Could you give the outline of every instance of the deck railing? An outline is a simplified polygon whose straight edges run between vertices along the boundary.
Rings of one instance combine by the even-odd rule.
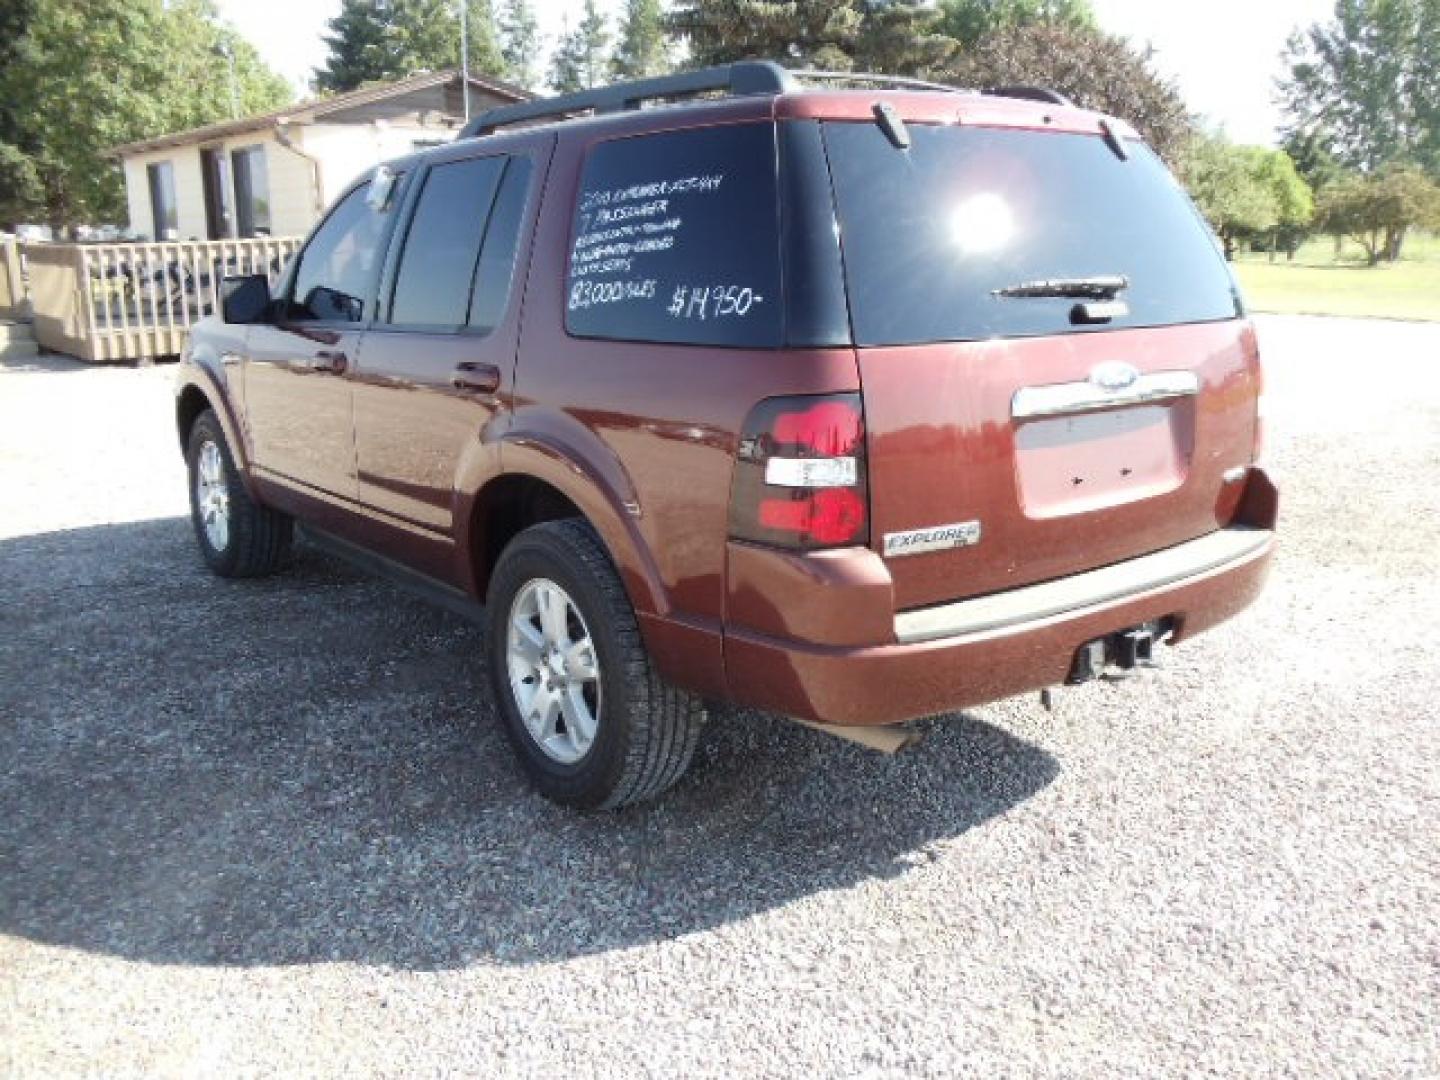
[[[27,264],[35,337],[43,347],[91,361],[143,360],[181,353],[194,322],[219,310],[222,282],[228,277],[265,272],[274,286],[300,242],[297,237],[231,240],[106,244],[28,243],[22,249]]]
[[[23,274],[19,246],[15,237],[8,234],[0,234],[0,319],[19,319],[28,315],[27,291]]]

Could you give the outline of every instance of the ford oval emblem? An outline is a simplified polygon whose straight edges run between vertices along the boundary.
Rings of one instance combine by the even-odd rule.
[[[1106,362],[1097,366],[1089,373],[1088,382],[1108,392],[1117,392],[1128,388],[1138,380],[1140,373],[1135,367],[1126,362]]]

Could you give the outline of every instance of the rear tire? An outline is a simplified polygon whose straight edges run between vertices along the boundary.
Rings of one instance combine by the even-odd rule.
[[[235,578],[267,575],[282,567],[288,559],[293,537],[293,518],[254,502],[245,490],[219,422],[213,411],[207,409],[195,419],[186,445],[192,522],[200,552],[209,568],[219,576]]]
[[[689,767],[706,715],[701,701],[663,682],[654,671],[625,590],[594,530],[584,521],[571,519],[543,523],[524,530],[504,549],[488,590],[488,667],[505,728],[529,778],[540,792],[556,802],[587,809],[609,809],[652,798],[675,783]]]

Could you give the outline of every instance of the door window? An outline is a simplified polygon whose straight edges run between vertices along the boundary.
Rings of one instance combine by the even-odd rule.
[[[360,323],[368,317],[384,233],[385,215],[366,203],[369,181],[354,189],[338,203],[312,237],[300,255],[289,307],[290,319]]]
[[[524,158],[512,158],[507,166],[491,215],[480,257],[470,301],[468,324],[471,328],[488,332],[500,322],[507,308],[531,172],[530,161]]]
[[[485,157],[432,166],[424,182],[409,228],[397,273],[389,321],[399,326],[456,328],[464,325],[482,240],[506,161],[505,157]]]

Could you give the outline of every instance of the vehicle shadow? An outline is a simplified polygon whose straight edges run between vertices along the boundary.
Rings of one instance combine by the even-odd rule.
[[[712,725],[690,777],[658,802],[609,815],[577,816],[534,795],[513,764],[483,682],[480,631],[309,550],[283,576],[258,582],[218,582],[200,568],[186,521],[178,518],[0,540],[5,628],[0,647],[0,933],[152,963],[252,966],[344,961],[426,971],[484,961],[523,965],[619,949],[728,924],[822,891],[903,874],[935,848],[1030,797],[1057,776],[1058,763],[1044,751],[967,715],[927,722],[927,741],[890,759],[776,718],[740,713]]]

